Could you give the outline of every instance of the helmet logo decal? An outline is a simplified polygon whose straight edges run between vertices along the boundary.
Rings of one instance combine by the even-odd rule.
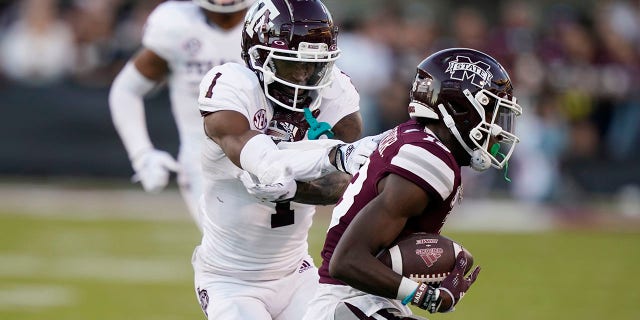
[[[251,19],[248,23],[248,27],[246,28],[246,32],[251,38],[257,32],[262,41],[265,33],[272,29],[274,25],[272,21],[280,14],[278,10],[275,6],[271,1],[265,1],[263,6],[256,10]]]
[[[445,73],[450,73],[450,78],[456,80],[463,81],[468,78],[472,84],[480,88],[483,88],[489,85],[494,75],[489,71],[490,67],[489,65],[481,61],[476,62],[472,62],[470,58],[465,56],[457,56],[455,61],[450,61]]]

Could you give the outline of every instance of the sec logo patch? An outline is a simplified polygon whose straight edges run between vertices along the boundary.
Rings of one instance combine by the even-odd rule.
[[[254,114],[253,119],[253,123],[256,128],[256,129],[261,130],[267,127],[266,109],[260,109]]]

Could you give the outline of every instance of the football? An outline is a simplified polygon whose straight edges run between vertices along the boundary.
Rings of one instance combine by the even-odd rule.
[[[471,254],[459,244],[452,240],[442,235],[426,233],[414,233],[399,238],[390,248],[382,250],[378,255],[377,258],[397,273],[407,277],[418,282],[424,282],[432,284],[439,284],[453,270],[457,254],[462,250],[469,261],[465,270],[465,274],[470,270],[473,264],[473,258]]]

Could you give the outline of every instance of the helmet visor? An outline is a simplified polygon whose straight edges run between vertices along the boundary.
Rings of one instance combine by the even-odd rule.
[[[303,112],[302,107],[298,103],[304,101],[308,97],[312,97],[309,107],[312,111],[319,106],[320,96],[317,91],[330,85],[332,81],[333,67],[341,52],[337,49],[330,52],[326,43],[312,43],[300,42],[297,50],[284,49],[284,42],[277,40],[272,48],[262,45],[256,45],[251,47],[248,52],[250,57],[250,64],[253,69],[262,73],[265,96],[278,105],[290,110]],[[275,97],[276,91],[279,98]],[[274,91],[273,95],[270,91]]]
[[[321,88],[330,84],[330,74],[339,52],[327,50],[327,45],[323,43],[318,44],[302,43],[299,45],[299,51],[286,51],[274,50],[270,57],[270,65],[277,81],[286,84],[291,84],[301,89],[316,89]]]
[[[273,61],[273,67],[275,76],[281,80],[303,86],[307,86],[311,87],[322,86],[326,80],[332,63],[328,62],[303,62],[286,60],[280,59],[274,56]]]
[[[522,109],[517,103],[515,97],[499,97],[489,92],[485,92],[496,99],[496,107],[493,116],[492,122],[489,126],[489,131],[492,142],[497,142],[497,144],[492,143],[489,152],[491,156],[494,167],[501,168],[505,165],[513,153],[515,146],[520,140],[515,134],[516,117],[522,114]]]
[[[466,94],[467,98],[486,119],[478,124],[470,133],[470,137],[475,147],[491,159],[492,165],[497,169],[503,168],[511,156],[519,139],[515,134],[515,125],[516,117],[522,114],[522,108],[516,101],[516,97],[506,96],[501,97],[487,90],[483,89],[477,93],[475,98],[469,93]],[[493,105],[489,101],[494,101]]]
[[[516,117],[521,114],[521,110],[519,105],[515,102],[515,98],[511,100],[501,98],[497,100],[497,111],[494,115],[495,118],[493,122],[500,127],[503,131],[511,134],[515,134],[515,129]]]

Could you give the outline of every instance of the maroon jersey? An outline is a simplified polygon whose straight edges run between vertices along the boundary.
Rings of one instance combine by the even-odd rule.
[[[379,144],[378,148],[371,156],[369,161],[354,177],[333,212],[332,218],[321,255],[323,260],[322,265],[319,271],[321,283],[339,284],[343,283],[330,277],[328,270],[330,259],[337,244],[347,227],[364,206],[377,195],[377,185],[380,180],[391,173],[401,176],[419,186],[429,194],[429,205],[420,215],[410,218],[407,222],[401,235],[416,232],[439,233],[448,215],[462,193],[460,173],[460,167],[449,150],[445,147],[431,131],[412,119],[394,128]]]

